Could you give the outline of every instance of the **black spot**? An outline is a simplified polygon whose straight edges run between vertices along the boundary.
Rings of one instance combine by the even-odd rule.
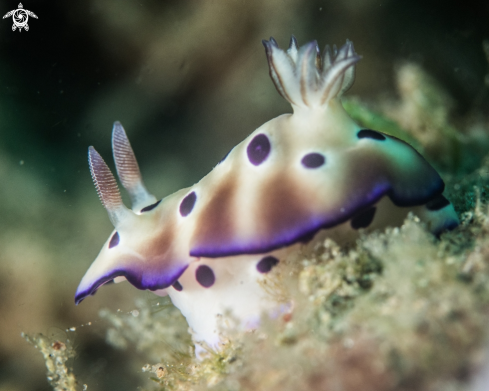
[[[258,272],[263,273],[267,273],[275,266],[279,263],[278,259],[272,256],[266,256],[260,260],[256,266]]]
[[[325,162],[325,158],[322,154],[316,153],[309,153],[302,158],[301,162],[305,167],[310,168],[316,168],[322,166]]]
[[[184,217],[191,213],[195,204],[196,200],[196,192],[192,192],[186,196],[182,201],[180,205],[180,214]]]
[[[271,145],[269,140],[267,136],[263,134],[259,134],[252,139],[247,148],[247,154],[250,161],[253,165],[258,165],[265,161],[269,154],[271,149]]]
[[[373,220],[374,216],[376,212],[376,207],[372,207],[356,216],[351,220],[351,226],[354,230],[355,229],[365,228],[369,226]]]
[[[382,134],[379,132],[373,130],[367,129],[362,129],[364,130],[360,130],[357,134],[357,136],[359,139],[364,138],[369,138],[382,141],[386,139],[386,137]]]
[[[202,265],[197,268],[196,273],[195,272],[197,282],[202,286],[206,288],[208,288],[212,286],[215,282],[215,277],[214,273],[210,267],[206,265]]]
[[[155,208],[160,204],[161,200],[158,201],[141,209],[140,213],[143,213],[151,210]]]
[[[120,240],[120,238],[118,232],[115,232],[110,240],[109,244],[109,248],[112,248],[118,245]]]
[[[450,204],[450,203],[443,195],[439,195],[430,201],[426,204],[426,208],[431,211],[436,211],[441,209]]]
[[[173,285],[172,285],[175,290],[179,291],[179,292],[183,290],[183,288],[181,284],[180,284],[178,280],[174,282]]]

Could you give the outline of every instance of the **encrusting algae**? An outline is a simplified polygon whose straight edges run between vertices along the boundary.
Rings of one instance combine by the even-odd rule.
[[[55,391],[77,391],[77,382],[72,370],[67,364],[67,361],[71,359],[75,356],[75,351],[71,345],[70,341],[64,342],[39,334],[33,336],[22,334],[25,339],[37,349],[41,352],[45,360],[47,371],[47,379],[48,381]]]
[[[264,315],[257,330],[245,332],[228,327],[233,322],[232,314],[221,321],[227,322],[225,342],[221,351],[217,352],[203,345],[208,354],[197,361],[182,317],[165,298],[138,302],[135,310],[129,313],[103,311],[100,316],[109,323],[107,342],[120,350],[132,345],[148,359],[143,371],[151,374],[145,390],[359,390],[469,390],[471,379],[484,364],[489,316],[489,157],[474,152],[471,147],[481,136],[470,133],[473,129],[488,128],[487,118],[477,124],[460,121],[456,127],[451,124],[449,109],[438,117],[441,124],[427,124],[424,119],[434,105],[445,106],[447,96],[431,83],[429,95],[419,86],[411,93],[402,94],[396,109],[379,103],[383,115],[373,112],[357,101],[349,100],[345,106],[354,118],[362,117],[364,126],[381,129],[387,123],[404,139],[415,139],[434,165],[443,168],[442,175],[447,183],[447,192],[461,220],[459,228],[435,238],[415,215],[410,214],[402,226],[362,235],[354,244],[341,246],[330,239],[302,247],[299,252],[277,265],[262,283],[267,291],[284,302],[291,302],[293,306],[273,319]],[[53,342],[43,337],[27,337],[43,352],[53,387],[59,387],[53,380]],[[428,127],[449,126],[450,142],[446,145],[421,134]],[[435,148],[458,155],[461,165],[455,169]],[[67,390],[75,389],[74,377],[65,366],[66,359],[62,358],[61,370],[66,374]],[[416,129],[409,129],[405,121],[406,112],[415,119]],[[398,74],[398,78],[406,78],[405,72],[423,72],[420,68],[411,66]],[[442,131],[436,132],[437,138],[446,137]]]

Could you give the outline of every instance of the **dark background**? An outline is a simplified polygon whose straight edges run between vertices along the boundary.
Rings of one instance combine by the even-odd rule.
[[[104,324],[97,321],[99,308],[131,310],[135,297],[148,295],[125,284],[108,287],[76,308],[72,300],[78,282],[112,229],[93,187],[87,165],[87,147],[93,144],[113,168],[110,147],[111,125],[116,119],[123,123],[137,155],[147,186],[159,198],[197,181],[213,167],[227,151],[264,122],[291,109],[271,84],[261,40],[273,36],[285,47],[293,33],[301,44],[316,38],[321,46],[352,40],[363,59],[358,66],[356,83],[348,95],[356,95],[366,102],[395,95],[394,69],[401,61],[417,62],[446,89],[456,102],[454,117],[459,118],[476,110],[486,114],[489,107],[484,79],[489,65],[481,46],[489,37],[489,2],[475,1],[458,2],[391,0],[302,1],[298,0],[206,0],[140,1],[126,0],[50,1],[28,0],[23,7],[34,12],[39,19],[29,18],[29,31],[11,31],[12,18],[0,21],[0,390],[48,390],[41,356],[20,337],[21,331],[66,334],[65,329],[92,321],[96,326],[77,332],[75,368],[92,390],[134,390],[141,381],[137,375],[140,367],[127,357],[104,343]],[[0,15],[18,7],[16,1],[0,1]]]

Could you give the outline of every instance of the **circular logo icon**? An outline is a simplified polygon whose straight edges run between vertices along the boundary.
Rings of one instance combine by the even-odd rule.
[[[24,9],[22,3],[19,2],[18,9],[10,11],[2,17],[3,19],[12,16],[13,22],[12,31],[19,30],[19,32],[24,28],[26,32],[30,29],[27,23],[30,16],[34,18],[38,19],[37,15],[36,15],[31,11]]]

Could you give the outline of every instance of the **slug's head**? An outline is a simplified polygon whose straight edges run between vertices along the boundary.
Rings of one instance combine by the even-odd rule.
[[[76,292],[75,300],[77,304],[87,296],[95,293],[100,286],[112,281],[118,277],[126,279],[137,288],[155,290],[168,287],[182,274],[188,265],[187,257],[178,255],[178,242],[172,237],[178,223],[172,212],[175,208],[171,197],[161,202],[148,192],[143,184],[138,166],[133,152],[123,128],[117,121],[114,125],[112,141],[114,156],[119,177],[131,198],[133,210],[128,209],[123,203],[115,178],[100,155],[93,147],[89,147],[89,164],[92,177],[100,199],[108,213],[115,230],[105,244],[97,257],[83,278]]]

